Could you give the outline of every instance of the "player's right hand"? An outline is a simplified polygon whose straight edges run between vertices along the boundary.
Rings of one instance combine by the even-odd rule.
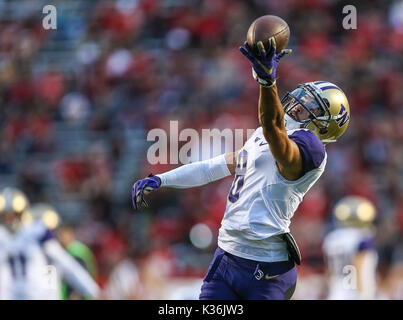
[[[270,86],[275,83],[276,77],[276,70],[278,66],[280,60],[283,56],[292,52],[291,48],[282,50],[280,54],[276,54],[276,42],[273,36],[270,40],[270,47],[268,51],[266,51],[261,40],[257,43],[257,47],[259,54],[254,53],[252,49],[246,41],[243,47],[239,47],[241,52],[252,64],[253,76],[256,81],[263,86]]]
[[[151,174],[149,176],[143,179],[139,180],[133,185],[132,192],[132,201],[134,209],[136,210],[140,209],[143,204],[144,207],[148,207],[148,205],[143,196],[157,189],[161,186],[161,179],[158,177]]]

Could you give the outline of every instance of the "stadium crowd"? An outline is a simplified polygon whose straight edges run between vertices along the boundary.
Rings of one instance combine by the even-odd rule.
[[[378,271],[381,298],[403,299],[403,199],[402,195],[403,123],[402,111],[403,95],[403,2],[387,0],[360,1],[300,0],[117,0],[75,1],[82,14],[71,15],[61,0],[55,4],[58,9],[58,30],[44,30],[42,26],[42,10],[32,5],[18,17],[2,16],[0,22],[0,183],[3,187],[9,180],[26,193],[32,203],[43,201],[55,204],[64,224],[73,225],[76,238],[89,246],[95,255],[98,267],[97,281],[105,290],[105,299],[157,299],[166,296],[161,284],[169,279],[202,279],[214,250],[231,178],[200,188],[185,190],[163,190],[149,196],[150,207],[140,212],[133,212],[130,198],[131,184],[151,172],[160,173],[177,165],[150,165],[147,161],[147,132],[154,128],[168,129],[170,120],[178,120],[180,128],[248,129],[257,127],[257,107],[258,87],[251,75],[250,65],[237,49],[245,40],[247,28],[254,19],[265,14],[279,15],[290,24],[291,34],[289,46],[294,53],[282,60],[277,81],[282,95],[300,83],[315,80],[326,80],[338,84],[349,98],[352,117],[347,133],[335,144],[327,146],[328,160],[326,172],[305,198],[292,219],[291,231],[300,245],[303,261],[299,269],[301,285],[294,298],[323,298],[325,288],[320,278],[325,271],[321,248],[323,237],[332,227],[332,207],[341,197],[351,194],[364,196],[375,203],[378,214],[376,222],[379,263]],[[212,241],[202,248],[189,238],[189,231],[197,224],[205,224],[212,234]],[[358,13],[358,29],[344,30],[342,9],[347,4],[356,6]],[[83,132],[97,137],[76,150],[70,137],[75,132]],[[122,166],[130,167],[129,176],[121,180],[125,193],[115,193],[117,175]],[[139,144],[138,152],[127,153],[132,138]],[[58,50],[63,53],[55,61],[45,60]],[[0,0],[0,9],[12,6],[13,1]],[[18,1],[20,12],[29,1]],[[70,143],[74,146],[66,153],[63,148]],[[62,203],[79,203],[78,207],[70,207]]]

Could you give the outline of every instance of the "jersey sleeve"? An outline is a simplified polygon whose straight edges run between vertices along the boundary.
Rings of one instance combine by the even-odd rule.
[[[43,233],[41,235],[39,239],[40,244],[42,244],[47,241],[51,239],[55,239],[54,231],[53,233],[51,230],[47,229],[45,229]]]
[[[325,156],[325,149],[323,144],[317,136],[310,130],[299,130],[292,133],[289,137],[292,140],[297,144],[301,154],[303,166],[303,172],[304,174],[310,171],[319,167],[323,161]]]
[[[55,239],[55,235],[53,231],[47,228],[41,221],[38,221],[33,224],[31,228],[31,229],[34,234],[34,236],[37,240],[41,246],[47,241],[53,239]]]
[[[376,250],[376,246],[374,237],[369,237],[365,238],[360,242],[358,246],[358,250],[359,252],[369,250]]]

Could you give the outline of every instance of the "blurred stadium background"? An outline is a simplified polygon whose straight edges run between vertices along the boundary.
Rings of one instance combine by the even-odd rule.
[[[290,46],[294,54],[284,60],[279,69],[279,87],[281,95],[303,81],[328,80],[340,85],[349,97],[352,115],[349,129],[337,144],[328,146],[328,169],[305,198],[292,220],[292,231],[300,246],[304,262],[299,268],[299,280],[294,299],[323,299],[326,294],[325,269],[321,248],[324,235],[332,227],[331,208],[337,200],[348,194],[360,195],[373,201],[377,207],[378,295],[379,299],[403,299],[403,199],[402,195],[403,123],[402,111],[403,97],[403,2],[386,0],[359,1],[315,0],[58,0],[0,0],[0,186],[14,186],[23,190],[32,202],[49,202],[57,208],[63,223],[73,227],[75,237],[87,245],[94,254],[97,266],[96,281],[104,288],[106,299],[183,299],[197,297],[200,285],[216,246],[217,234],[232,178],[204,187],[188,190],[164,190],[150,196],[151,208],[134,214],[131,206],[130,191],[134,181],[152,172],[157,173],[176,166],[147,164],[147,132],[153,128],[167,128],[170,120],[177,120],[182,128],[257,128],[256,108],[258,88],[251,76],[250,65],[238,51],[249,25],[256,17],[266,14],[279,15],[289,23],[291,30]],[[58,11],[57,30],[43,30],[42,25],[42,7],[47,4],[54,4]],[[350,3],[358,10],[358,30],[342,29],[342,8]]]

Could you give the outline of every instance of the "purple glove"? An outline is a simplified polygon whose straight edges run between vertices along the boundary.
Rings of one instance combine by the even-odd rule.
[[[158,177],[151,174],[149,176],[143,179],[139,180],[133,185],[132,192],[132,199],[133,205],[135,210],[138,210],[143,204],[145,207],[149,207],[143,196],[157,189],[161,186],[161,179]]]
[[[251,62],[253,66],[253,76],[258,83],[263,86],[269,87],[275,84],[276,80],[276,71],[278,64],[280,60],[283,56],[292,52],[291,48],[282,50],[280,54],[276,55],[276,45],[274,37],[269,38],[270,45],[270,49],[267,53],[261,40],[257,43],[257,47],[259,51],[259,54],[255,54],[252,49],[246,41],[243,47],[240,48],[241,53],[247,57]]]

